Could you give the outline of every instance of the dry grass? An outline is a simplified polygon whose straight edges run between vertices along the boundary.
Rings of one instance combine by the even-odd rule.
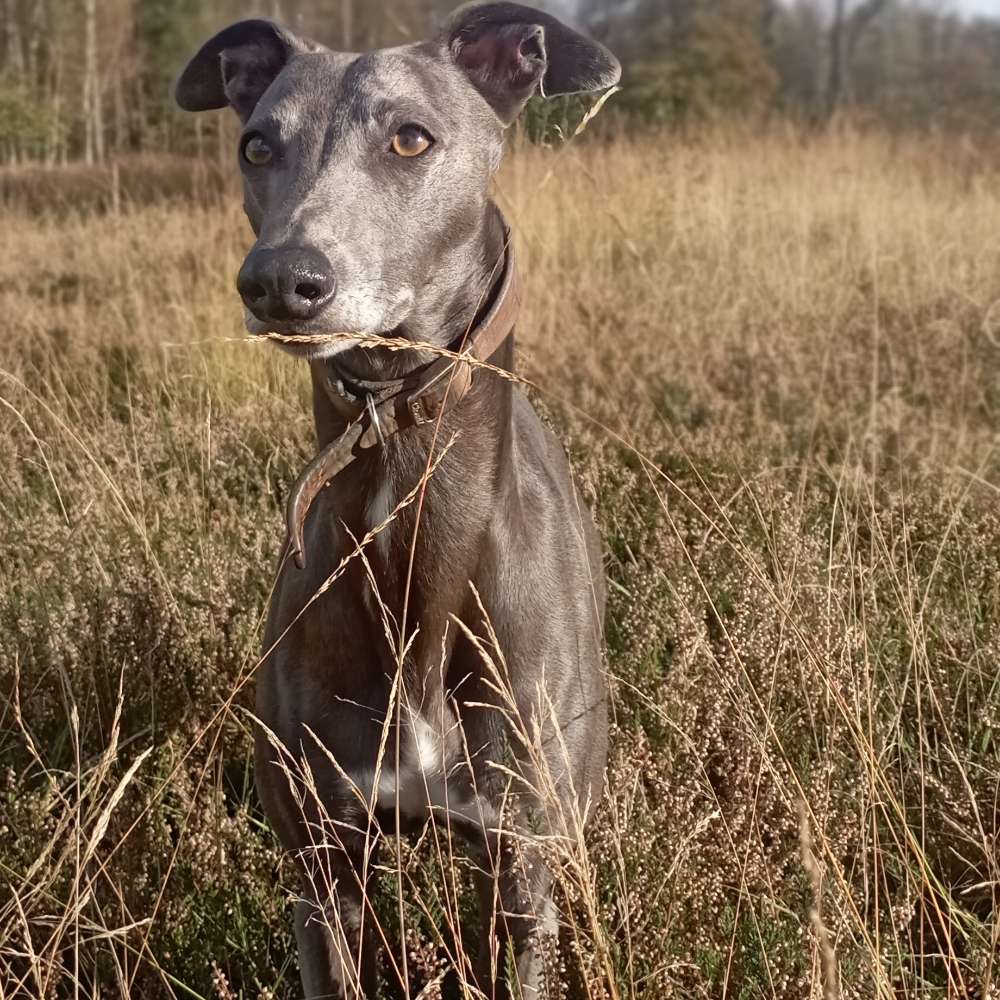
[[[820,138],[718,134],[515,152],[498,187],[522,246],[530,297],[520,333],[523,373],[540,386],[535,399],[561,432],[604,532],[612,591],[608,637],[615,720],[608,792],[583,847],[572,835],[551,851],[565,911],[560,963],[567,997],[835,997],[902,997],[998,997],[1000,937],[1000,543],[997,362],[1000,357],[1000,187],[995,161],[972,147],[844,133]],[[291,868],[264,824],[251,788],[247,705],[262,616],[280,542],[283,492],[311,453],[306,373],[273,349],[242,343],[233,279],[248,239],[234,198],[216,209],[123,199],[102,213],[37,217],[9,203],[0,233],[0,306],[7,325],[0,351],[0,628],[0,756],[6,769],[0,808],[0,997],[296,996],[290,929]],[[465,864],[427,836],[392,859],[373,904],[397,963],[405,953],[411,995],[436,996],[445,970],[460,960],[469,907]],[[385,996],[404,996],[387,962]]]

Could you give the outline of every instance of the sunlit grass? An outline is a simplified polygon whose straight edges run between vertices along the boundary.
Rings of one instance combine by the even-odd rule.
[[[498,197],[517,234],[528,291],[519,337],[520,371],[538,387],[532,396],[563,437],[604,534],[611,591],[608,637],[615,724],[609,785],[582,850],[571,836],[554,856],[565,925],[559,963],[567,997],[822,997],[836,965],[843,997],[997,997],[1000,787],[1000,465],[997,453],[1000,335],[1000,188],[995,161],[974,146],[846,133],[817,137],[781,132],[758,138],[726,133],[515,150],[498,181]],[[116,212],[34,215],[9,207],[0,231],[0,513],[0,691],[0,757],[7,768],[0,806],[0,996],[297,996],[289,903],[297,884],[253,797],[248,713],[263,613],[282,536],[283,494],[314,449],[306,372],[271,347],[244,342],[233,279],[250,238],[235,195],[210,205],[148,204],[123,192]],[[466,861],[433,851],[430,834],[387,866],[375,908],[397,960],[406,946],[412,995],[459,963],[472,909]],[[402,871],[406,936],[401,944],[394,891]],[[403,995],[385,962],[386,996]]]

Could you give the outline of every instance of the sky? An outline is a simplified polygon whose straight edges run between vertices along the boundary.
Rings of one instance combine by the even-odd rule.
[[[978,14],[1000,16],[1000,0],[950,0],[950,4],[957,10],[963,13],[970,14]]]
[[[930,9],[946,11],[953,11],[966,16],[985,15],[1000,18],[1000,0],[903,0],[903,2],[915,3]],[[823,0],[824,6],[830,11],[833,7],[833,0]],[[853,8],[859,0],[849,0],[848,7]]]
[[[1000,0],[920,0],[923,4],[932,8],[954,11],[967,16],[984,15],[1000,18]],[[571,11],[579,4],[580,0],[550,0],[549,9],[560,6]],[[832,8],[832,0],[828,1]]]

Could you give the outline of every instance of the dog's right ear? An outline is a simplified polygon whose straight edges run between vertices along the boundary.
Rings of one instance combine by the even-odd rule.
[[[312,50],[315,46],[303,41],[273,22],[261,19],[240,21],[224,29],[204,44],[182,72],[175,86],[175,99],[181,108],[188,111],[200,111],[232,106],[244,123],[262,96],[295,52]]]

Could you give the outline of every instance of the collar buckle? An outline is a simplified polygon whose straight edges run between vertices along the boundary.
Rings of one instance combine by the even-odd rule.
[[[365,398],[365,411],[369,419],[370,426],[374,429],[375,433],[380,445],[384,448],[386,441],[377,407],[375,404],[374,394],[367,392]]]

